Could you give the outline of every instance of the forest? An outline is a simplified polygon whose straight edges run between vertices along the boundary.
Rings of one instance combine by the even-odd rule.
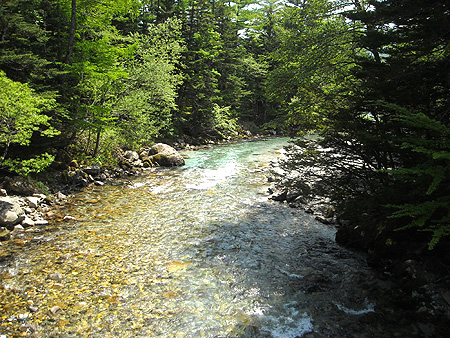
[[[0,168],[26,177],[60,162],[62,150],[87,163],[107,164],[113,160],[117,148],[135,149],[153,142],[168,140],[215,140],[235,138],[244,133],[276,132],[299,138],[298,144],[306,149],[300,157],[292,160],[292,166],[311,165],[318,161],[337,168],[321,179],[328,184],[327,193],[350,220],[365,214],[375,215],[374,228],[402,229],[427,238],[428,248],[435,248],[450,232],[450,2],[438,0],[110,0],[0,0]],[[318,147],[335,149],[342,157],[324,157]],[[315,135],[315,143],[306,143],[301,136]]]

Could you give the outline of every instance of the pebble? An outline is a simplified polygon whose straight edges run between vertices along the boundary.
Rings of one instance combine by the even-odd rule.
[[[37,220],[35,223],[36,226],[45,226],[49,224],[49,222],[45,220]]]
[[[63,220],[67,222],[74,221],[76,221],[76,218],[75,217],[66,215],[67,216],[64,216]]]
[[[51,314],[55,315],[63,310],[58,306],[55,306],[51,308],[50,311]]]
[[[26,228],[31,227],[35,225],[35,223],[30,217],[26,216],[25,217],[25,218],[21,223],[24,228]]]
[[[63,277],[61,273],[52,273],[48,275],[47,278],[55,281],[62,281],[63,279]]]
[[[38,311],[38,307],[34,305],[31,305],[27,308],[31,311],[30,312],[34,313]]]
[[[25,332],[29,332],[33,333],[37,331],[36,327],[33,325],[29,323],[25,323],[27,324],[22,324],[19,329],[20,331]],[[1,335],[0,337],[1,338]]]
[[[60,290],[64,288],[63,284],[57,283],[56,283],[51,287],[54,289]]]
[[[38,207],[39,203],[39,199],[38,197],[28,196],[30,197],[26,197],[25,200],[30,208],[32,208],[36,209]]]
[[[27,314],[19,314],[18,319],[20,321],[24,321],[28,319],[29,315]]]
[[[48,218],[51,218],[49,219],[56,217],[56,213],[52,211],[48,211],[45,216]]]

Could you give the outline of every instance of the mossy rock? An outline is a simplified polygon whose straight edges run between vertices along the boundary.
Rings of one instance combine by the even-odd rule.
[[[10,231],[5,229],[6,230],[0,230],[0,241],[6,241],[10,239],[11,237]]]

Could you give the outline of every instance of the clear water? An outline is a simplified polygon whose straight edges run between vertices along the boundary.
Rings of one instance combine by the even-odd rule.
[[[62,214],[76,217],[78,221],[71,223],[59,222],[51,232],[31,235],[24,240],[35,244],[25,246],[2,270],[1,304],[3,316],[0,331],[9,337],[21,334],[42,337],[245,337],[296,338],[312,332],[317,337],[393,337],[385,327],[364,328],[358,322],[358,318],[374,311],[375,296],[367,290],[367,281],[375,278],[362,258],[334,244],[334,229],[323,225],[301,211],[268,200],[266,176],[270,161],[277,158],[277,150],[287,143],[287,139],[271,139],[266,141],[248,142],[183,153],[189,157],[183,168],[153,170],[123,186],[108,186],[92,188],[78,194]]]

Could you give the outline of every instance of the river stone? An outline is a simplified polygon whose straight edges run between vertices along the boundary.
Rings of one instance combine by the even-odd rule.
[[[77,170],[75,171],[71,171],[68,173],[68,177],[69,179],[74,185],[84,187],[89,185],[88,178],[89,175],[83,171],[81,170]]]
[[[0,230],[0,241],[6,241],[10,239],[11,235],[9,230],[5,229],[4,230]]]
[[[36,209],[37,208],[39,204],[40,198],[32,196],[29,196],[25,198],[25,200],[29,207]]]
[[[59,282],[63,280],[64,278],[62,274],[60,273],[52,273],[48,275],[47,278],[48,279]]]
[[[168,167],[177,166],[181,166],[185,164],[184,158],[172,147],[166,144],[161,143],[157,143],[150,148],[149,153],[149,158],[151,162],[156,163],[160,166]]]
[[[67,196],[61,192],[59,190],[56,194],[56,198],[59,200],[66,200],[67,198]]]
[[[134,151],[129,150],[124,153],[124,157],[131,162],[135,162],[135,161],[139,160],[139,154],[135,151]]]
[[[95,176],[100,174],[101,172],[101,168],[99,164],[95,164],[91,166],[89,166],[83,169],[83,171],[89,175],[91,175]]]
[[[22,222],[25,218],[25,213],[22,209],[19,204],[9,197],[0,197],[0,226],[13,226]]]
[[[78,164],[77,160],[73,159],[69,164],[69,168],[72,169],[72,168],[75,169],[79,168],[79,164]]]
[[[274,201],[285,201],[287,196],[288,191],[276,191],[278,192],[274,192],[274,194],[269,198],[272,199]]]
[[[28,228],[34,226],[35,224],[35,223],[30,217],[26,216],[25,216],[24,220],[21,223],[21,224],[24,228]]]
[[[57,306],[54,306],[49,310],[52,315],[55,315],[62,311],[61,307]]]
[[[45,226],[49,225],[49,222],[46,220],[38,219],[40,220],[36,220],[35,222],[35,226]]]

